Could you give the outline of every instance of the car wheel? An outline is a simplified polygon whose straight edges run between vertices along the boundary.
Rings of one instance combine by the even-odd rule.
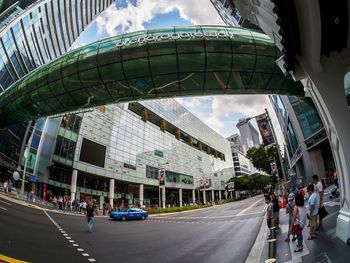
[[[140,219],[142,220],[145,220],[145,216],[143,215],[142,214]]]
[[[122,221],[126,221],[126,216],[122,216],[121,219]]]

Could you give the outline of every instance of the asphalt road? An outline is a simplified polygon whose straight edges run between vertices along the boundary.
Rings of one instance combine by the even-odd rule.
[[[179,214],[153,216],[144,221],[131,221],[123,222],[110,220],[104,217],[95,218],[94,233],[88,233],[85,218],[81,216],[42,211],[15,204],[0,198],[0,255],[31,262],[157,262],[221,262],[245,262],[258,233],[263,219],[263,212],[264,204],[261,196],[202,210],[192,211]]]

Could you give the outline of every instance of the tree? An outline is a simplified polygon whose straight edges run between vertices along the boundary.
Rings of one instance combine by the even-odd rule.
[[[241,176],[237,177],[233,177],[227,182],[234,182],[235,184],[234,189],[235,187],[235,191],[246,191],[255,192],[261,190],[263,190],[266,186],[271,184],[271,178],[272,177],[263,175],[256,173],[256,174]]]
[[[278,168],[278,173],[281,178],[282,178],[283,173],[282,172],[278,154],[278,151],[275,145],[266,150],[265,151],[265,146],[261,145],[258,148],[254,147],[250,148],[247,152],[247,157],[253,164],[256,168],[265,172],[269,174],[271,174],[271,162],[276,162],[276,164]]]

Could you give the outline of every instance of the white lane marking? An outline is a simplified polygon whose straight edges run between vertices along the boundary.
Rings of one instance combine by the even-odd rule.
[[[60,232],[64,232],[62,228],[60,228],[58,224],[52,218],[44,209],[41,210],[44,212],[54,225],[55,225],[62,231]],[[70,243],[73,243],[75,244],[71,244],[75,247],[78,247],[79,245],[74,243],[75,241],[71,240],[71,236],[70,238],[67,234],[63,234]],[[89,254],[85,253],[81,254],[86,257],[89,257]],[[91,257],[92,261],[89,259],[90,262],[96,262],[96,260],[92,258]],[[83,251],[85,251],[81,248],[76,249],[81,252]]]
[[[244,216],[249,215],[261,214],[263,212],[261,211],[257,212],[255,212],[242,214],[222,216],[218,216],[202,217],[166,217],[160,216],[156,218],[159,219],[182,219],[180,220],[187,219],[212,219],[227,218],[231,218]],[[150,220],[148,221],[158,222],[162,220],[160,220]]]
[[[10,203],[0,200],[0,202],[10,206],[12,206]]]
[[[4,210],[8,210],[6,208],[0,207],[0,209]]]
[[[96,262],[96,260],[92,258],[89,258],[88,261],[92,262]]]
[[[264,199],[260,199],[258,200],[252,204],[248,207],[244,209],[235,216],[238,216],[244,214],[244,213],[253,207],[258,203],[262,201]]]

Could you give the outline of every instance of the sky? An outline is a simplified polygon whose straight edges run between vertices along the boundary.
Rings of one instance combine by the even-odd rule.
[[[100,15],[91,24],[76,42],[73,48],[77,47],[109,37],[141,30],[175,26],[204,25],[225,25],[210,0],[118,0]],[[225,95],[221,96],[176,98],[176,100],[218,133],[226,137],[238,132],[236,125],[239,119],[251,117],[264,113],[266,108],[268,109],[278,138],[279,144],[283,144],[283,137],[276,116],[267,96],[265,95]],[[253,125],[257,127],[255,121],[252,120]]]

